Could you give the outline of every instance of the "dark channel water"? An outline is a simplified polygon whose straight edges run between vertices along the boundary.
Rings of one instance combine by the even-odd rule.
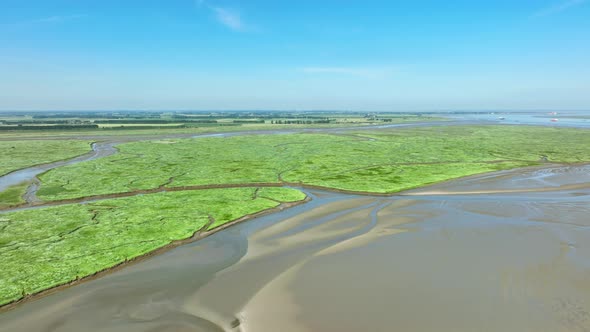
[[[0,331],[344,331],[590,331],[590,166],[548,166],[487,174],[454,181],[390,197],[353,196],[317,191],[307,192],[314,199],[309,203],[240,224],[189,245],[182,246],[95,280],[66,289],[0,314]]]

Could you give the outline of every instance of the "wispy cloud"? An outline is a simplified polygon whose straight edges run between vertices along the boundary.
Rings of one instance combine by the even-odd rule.
[[[320,75],[323,74],[328,75],[332,74],[337,75],[344,75],[360,77],[369,78],[375,78],[382,77],[390,75],[393,71],[393,67],[304,67],[299,70],[310,75],[316,74]]]
[[[553,5],[542,9],[536,12],[531,16],[535,17],[543,17],[559,13],[561,12],[588,2],[588,0],[563,0]]]
[[[226,8],[216,7],[212,7],[216,15],[217,20],[222,24],[228,27],[233,30],[238,31],[244,31],[245,26],[238,12]]]
[[[211,5],[204,0],[195,0],[196,5],[199,7],[206,7],[214,13],[216,18],[218,22],[227,27],[235,31],[247,31],[247,26],[243,21],[241,15],[238,11],[226,7],[222,7]]]

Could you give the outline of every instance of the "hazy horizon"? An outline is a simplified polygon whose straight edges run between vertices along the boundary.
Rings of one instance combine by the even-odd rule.
[[[557,109],[505,110],[493,109],[471,110],[463,110],[459,109],[455,110],[373,110],[361,109],[357,110],[303,109],[54,109],[36,110],[32,109],[24,110],[4,110],[0,109],[0,113],[9,113],[13,112],[17,113],[62,112],[72,113],[79,112],[188,112],[209,112],[213,113],[217,112],[221,113],[226,112],[322,112],[361,113],[365,112],[372,113],[372,112],[379,113],[495,113],[541,113],[550,112],[573,113],[589,113],[590,109],[581,109],[577,110],[567,109]]]

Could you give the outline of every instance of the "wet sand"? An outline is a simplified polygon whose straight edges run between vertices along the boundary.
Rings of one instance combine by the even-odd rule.
[[[590,174],[588,166],[550,166],[543,168],[505,171],[456,180],[392,197],[359,196],[309,190],[312,202],[239,224],[204,239],[150,258],[104,277],[63,290],[0,314],[0,331],[491,331],[590,331]]]

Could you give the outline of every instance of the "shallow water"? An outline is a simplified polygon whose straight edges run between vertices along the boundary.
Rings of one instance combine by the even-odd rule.
[[[590,331],[590,178],[588,166],[550,166],[545,168],[506,171],[467,178],[411,192],[413,196],[369,197],[311,191],[312,202],[240,224],[201,240],[127,267],[105,277],[72,287],[0,314],[0,331],[397,331]]]
[[[488,121],[500,124],[515,124],[538,125],[557,127],[567,127],[590,128],[590,111],[572,111],[542,112],[538,111],[536,112],[495,112],[471,114],[455,114],[447,116],[456,119],[479,121]]]

